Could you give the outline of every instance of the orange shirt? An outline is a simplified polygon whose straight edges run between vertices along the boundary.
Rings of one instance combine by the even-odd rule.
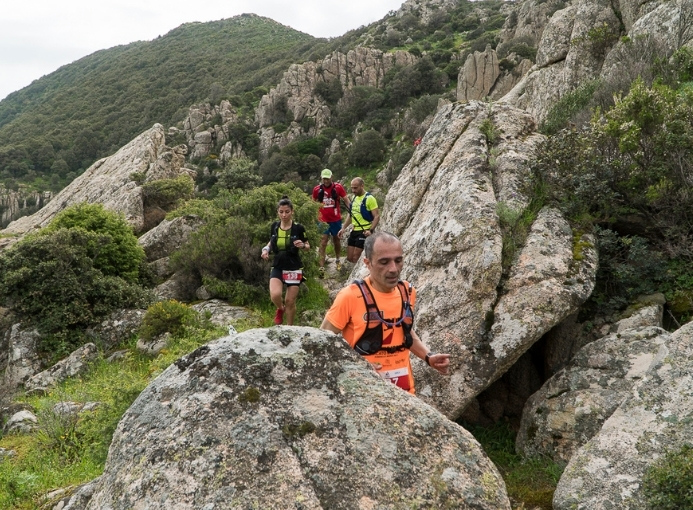
[[[358,286],[352,284],[341,290],[326,315],[326,319],[334,326],[342,331],[342,335],[349,345],[353,348],[366,330],[366,303]],[[365,359],[374,365],[379,374],[414,395],[414,383],[410,361],[410,351],[406,349],[393,353],[382,351],[372,355],[364,355]],[[396,322],[402,315],[402,297],[397,287],[388,293],[379,292],[371,286],[370,278],[365,278],[366,282],[369,286],[383,318],[389,322]],[[383,329],[383,347],[394,347],[404,344],[405,339],[402,326],[388,328],[382,325]],[[413,308],[417,292],[412,288],[410,296],[410,302]],[[372,318],[371,327],[375,324]]]

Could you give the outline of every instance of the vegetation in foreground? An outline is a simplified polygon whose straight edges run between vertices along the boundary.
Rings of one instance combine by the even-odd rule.
[[[490,427],[465,426],[479,442],[488,456],[494,463],[500,472],[506,484],[508,495],[514,508],[521,508],[547,510],[552,510],[553,493],[563,471],[562,466],[547,458],[524,458],[515,452],[515,434],[506,423],[500,422]]]

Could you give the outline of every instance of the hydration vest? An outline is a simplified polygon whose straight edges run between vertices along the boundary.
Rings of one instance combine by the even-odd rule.
[[[412,284],[399,281],[397,285],[402,301],[401,317],[394,322],[385,321],[381,316],[379,308],[369,287],[364,280],[355,280],[354,284],[358,286],[363,296],[366,307],[366,330],[354,346],[354,350],[362,355],[368,355],[383,351],[391,353],[411,348],[413,341],[411,333],[413,325],[413,308],[409,300]],[[394,347],[383,346],[383,325],[390,327],[402,327],[404,334],[404,343]],[[376,324],[371,327],[371,320]]]
[[[323,202],[324,197],[325,189],[323,184],[320,184],[320,188],[318,192],[317,201],[321,203]],[[332,198],[335,202],[335,204],[338,204],[338,195],[336,189],[336,185],[333,183],[331,187],[331,194]]]
[[[299,238],[300,229],[299,224],[292,222],[292,224],[288,244],[285,250],[289,253],[298,254],[299,250],[296,246],[292,243]],[[276,221],[271,225],[271,236],[270,243],[272,250],[275,254],[279,253],[278,242],[278,231],[280,222]]]
[[[369,192],[366,192],[360,204],[360,211],[359,209],[360,214],[365,221],[370,223],[374,218],[373,213],[367,209],[366,203],[369,196],[371,196]],[[350,212],[352,219],[355,219],[353,213],[353,207],[354,203],[353,198],[350,204]],[[358,220],[354,220],[358,223]]]

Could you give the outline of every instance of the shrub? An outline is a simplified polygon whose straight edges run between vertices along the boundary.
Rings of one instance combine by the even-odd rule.
[[[182,200],[193,197],[194,187],[194,182],[188,175],[182,175],[173,179],[162,179],[146,182],[142,187],[143,196],[146,206],[153,206],[168,210],[174,208]]]
[[[344,93],[343,90],[342,85],[339,79],[335,79],[328,81],[319,81],[314,88],[314,94],[320,96],[328,105],[335,106]]]
[[[61,229],[81,229],[99,236],[86,236],[92,244],[86,248],[89,254],[93,254],[93,267],[105,275],[110,276],[116,276],[133,283],[138,280],[141,264],[145,257],[143,249],[139,245],[131,227],[122,216],[107,210],[100,204],[91,204],[83,203],[68,208],[58,214],[42,233],[51,233]]]
[[[374,163],[381,162],[384,156],[386,147],[383,137],[376,130],[367,130],[357,135],[351,150],[350,160],[354,166],[367,167]]]
[[[148,308],[139,331],[139,336],[148,341],[167,332],[174,336],[180,336],[185,330],[186,326],[195,326],[199,321],[199,316],[197,312],[188,306],[175,300],[168,300],[155,303]]]
[[[676,510],[693,507],[693,466],[693,446],[685,445],[678,450],[668,452],[648,469],[643,480],[643,493],[649,508],[655,508],[659,510]]]
[[[247,158],[231,159],[226,165],[224,169],[217,172],[217,186],[222,188],[231,189],[253,189],[261,184],[262,179],[258,171],[257,163]]]
[[[488,144],[493,145],[499,140],[501,133],[500,131],[490,118],[485,118],[482,122],[479,128],[481,132],[485,137]]]
[[[540,131],[545,134],[554,134],[568,125],[568,123],[574,119],[578,113],[585,110],[590,104],[596,90],[599,85],[599,80],[595,80],[582,84],[575,90],[567,93],[552,107],[541,126]]]
[[[61,355],[68,353],[83,342],[81,333],[88,327],[95,324],[115,309],[129,307],[142,307],[150,302],[150,297],[144,289],[118,276],[106,275],[96,267],[102,245],[108,247],[112,240],[108,235],[89,232],[81,228],[63,229],[52,232],[41,233],[26,238],[0,255],[0,301],[20,316],[24,324],[37,327],[41,335],[41,350]]]

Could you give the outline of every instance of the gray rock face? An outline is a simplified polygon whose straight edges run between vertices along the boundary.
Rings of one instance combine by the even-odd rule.
[[[305,509],[400,508],[451,508],[510,509],[503,480],[470,434],[422,402],[381,379],[368,364],[331,333],[311,328],[276,327],[263,330],[253,330],[212,342],[176,362],[146,388],[123,417],[114,436],[104,474],[95,482],[88,509],[287,508],[298,504]]]
[[[165,220],[155,227],[144,234],[138,239],[138,243],[144,250],[148,261],[155,261],[168,256],[185,244],[192,233],[203,224],[202,220],[196,215],[177,217],[171,220]]]
[[[27,434],[32,432],[36,428],[38,421],[35,415],[30,411],[24,410],[16,413],[10,417],[3,427],[3,431],[5,434],[16,433],[20,433]]]
[[[671,335],[671,342],[662,344],[661,350],[627,397],[606,421],[599,432],[573,455],[560,480],[554,495],[553,508],[559,510],[646,509],[642,489],[642,479],[647,469],[668,450],[677,450],[693,436],[693,323],[688,323]]]
[[[460,68],[458,79],[457,94],[457,100],[463,102],[473,100],[480,100],[490,95],[490,93],[500,74],[499,63],[496,52],[488,45],[484,52],[476,51],[468,56],[463,67]]]
[[[588,344],[575,356],[568,366],[553,376],[526,403],[516,445],[518,450],[529,456],[544,455],[566,465],[577,449],[593,437],[654,363],[661,362],[662,355],[668,352],[667,346],[671,341],[670,335],[659,327],[651,326],[625,330]]]
[[[0,227],[8,224],[18,217],[35,211],[50,201],[53,195],[52,191],[45,191],[41,192],[20,190],[18,191],[6,190],[4,187],[0,189]]]
[[[41,371],[41,362],[37,352],[39,335],[38,331],[34,329],[30,330],[22,330],[20,323],[13,325],[7,334],[8,356],[4,374],[3,387],[11,392],[26,381],[31,376]]]
[[[628,53],[620,36],[628,36],[628,40],[641,44],[646,37],[651,40],[641,53],[646,53],[656,48],[661,58],[686,43],[683,29],[690,20],[685,13],[691,10],[690,3],[657,1],[647,2],[620,1],[617,6],[601,0],[579,0],[566,5],[560,2],[542,2],[531,0],[518,5],[501,33],[501,42],[498,49],[510,47],[518,41],[538,41],[536,64],[526,75],[502,100],[527,110],[539,122],[543,121],[560,98],[590,80],[598,78],[606,82],[618,80],[618,76],[626,76],[628,84],[642,72],[649,73],[650,59],[639,68],[638,55],[623,58]]]
[[[608,50],[617,41],[620,30],[620,23],[610,3],[588,0],[580,0],[554,13],[545,27],[538,47],[536,65],[518,85],[502,99],[531,113],[538,122],[544,120],[552,107],[563,95],[575,89],[578,85],[599,77]],[[589,32],[597,28],[608,34],[614,34],[613,39],[604,38],[604,46]]]
[[[228,327],[235,320],[246,318],[250,318],[251,314],[248,309],[243,307],[230,305],[224,301],[217,299],[212,299],[192,305],[193,309],[202,314],[209,313],[211,322],[216,325],[224,327]]]
[[[544,209],[539,214],[517,260],[512,266],[510,276],[504,287],[504,293],[499,299],[494,310],[494,320],[488,339],[496,361],[495,371],[500,376],[536,340],[558,323],[576,311],[589,296],[594,286],[597,264],[596,250],[592,236],[583,236],[581,242],[585,243],[582,260],[576,260],[573,251],[574,240],[570,226],[557,210]]]
[[[223,100],[219,105],[213,106],[209,104],[194,105],[189,109],[189,113],[183,124],[183,132],[191,149],[190,157],[194,159],[208,156],[215,145],[225,142],[231,146],[224,149],[227,153],[234,152],[239,156],[243,154],[240,148],[229,141],[228,125],[238,120],[237,113],[228,100]],[[223,157],[222,164],[227,160]],[[216,125],[215,120],[221,122]]]
[[[86,372],[88,365],[98,357],[98,351],[96,347],[93,343],[87,343],[76,350],[67,357],[46,370],[34,375],[25,381],[24,386],[28,393],[40,393],[45,392],[66,379]]]
[[[141,188],[131,177],[133,173],[143,174],[146,179],[174,177],[181,171],[185,158],[183,150],[170,148],[165,145],[163,126],[157,124],[149,130],[143,133],[112,155],[96,162],[53,198],[47,205],[31,216],[23,217],[9,224],[3,233],[24,234],[36,228],[44,227],[60,212],[67,207],[82,202],[103,204],[107,209],[121,213],[132,226],[135,231],[141,231],[144,226],[144,209]]]
[[[141,325],[146,310],[138,309],[125,309],[123,310],[117,310],[99,324],[87,330],[87,334],[103,351],[108,352],[137,332]]]
[[[534,122],[526,113],[505,105],[472,103],[442,106],[426,135],[388,193],[380,226],[400,236],[406,261],[403,276],[417,286],[416,330],[433,351],[451,353],[451,377],[443,378],[415,359],[414,370],[419,395],[450,417],[457,417],[477,394],[487,387],[542,335],[574,311],[588,296],[594,284],[597,257],[589,239],[581,240],[584,249],[580,260],[575,260],[572,233],[566,222],[554,211],[548,210],[541,213],[519,258],[504,286],[504,296],[497,296],[503,270],[501,256],[503,242],[498,215],[499,205],[515,211],[524,209],[530,200],[522,191],[527,177],[526,163],[541,136],[534,133]],[[498,131],[497,144],[491,147],[481,129],[490,120]],[[356,266],[355,275],[362,271],[362,266]]]
[[[299,136],[305,134],[299,124],[305,117],[313,121],[313,134],[328,125],[331,113],[329,107],[322,98],[313,92],[319,82],[329,83],[338,79],[344,91],[360,85],[382,88],[385,75],[394,66],[408,66],[416,62],[416,57],[407,51],[384,52],[373,48],[357,47],[345,53],[334,52],[319,62],[306,62],[302,64],[292,64],[284,74],[279,84],[261,99],[255,113],[255,121],[261,127],[260,140],[260,150],[263,155],[273,145],[283,147]],[[277,122],[290,123],[289,129],[281,134],[276,134],[270,126]],[[291,116],[288,121],[287,112]]]

